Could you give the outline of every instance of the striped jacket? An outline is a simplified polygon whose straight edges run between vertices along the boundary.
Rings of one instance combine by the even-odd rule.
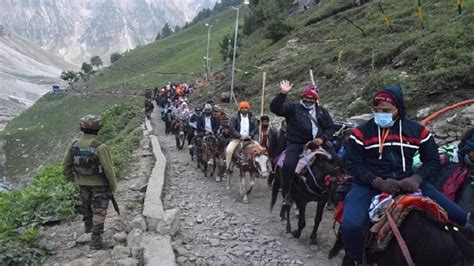
[[[405,118],[405,110],[400,89],[391,87],[386,91],[397,97],[400,117],[389,130],[383,142],[383,129],[379,128],[372,119],[362,124],[353,130],[347,145],[348,155],[346,163],[347,169],[357,182],[363,184],[371,184],[374,178],[378,176],[385,179],[390,178],[399,180],[410,176],[414,174],[412,167],[413,158],[417,150],[420,154],[420,158],[423,164],[415,173],[419,175],[425,180],[432,178],[439,172],[440,166],[439,156],[436,144],[433,137],[427,128],[420,124]]]

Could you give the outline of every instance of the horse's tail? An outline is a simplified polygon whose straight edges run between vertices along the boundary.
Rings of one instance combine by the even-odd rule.
[[[343,248],[344,247],[343,243],[341,230],[339,229],[336,239],[336,240],[333,246],[328,255],[328,258],[331,259],[332,259],[339,254],[339,253]]]
[[[279,169],[275,169],[275,176],[272,187],[272,193],[271,202],[270,211],[272,211],[276,202],[278,196],[278,192],[280,188],[280,176],[276,173],[278,173],[277,170]]]

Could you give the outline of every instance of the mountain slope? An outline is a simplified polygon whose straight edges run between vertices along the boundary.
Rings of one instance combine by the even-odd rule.
[[[122,0],[107,1],[85,0],[40,0],[30,1],[2,0],[2,7],[0,11],[0,24],[7,25],[12,31],[33,43],[71,62],[79,64],[94,55],[100,55],[108,62],[109,55],[114,52],[123,52],[154,40],[157,34],[167,22],[174,27],[176,25],[184,25],[186,21],[190,21],[201,9],[211,7],[215,2],[211,0]]]
[[[50,88],[52,84],[59,83],[59,76],[62,69],[71,67],[69,64],[58,58],[20,38],[14,34],[8,32],[2,28],[0,36],[0,103],[0,129],[3,128],[3,121],[15,116],[20,112],[30,105]]]
[[[470,34],[474,27],[474,2],[465,2],[463,16],[455,16],[455,6],[452,2],[436,1],[424,3],[425,23],[421,29],[414,4],[401,1],[383,1],[383,7],[391,22],[391,28],[386,26],[377,4],[372,2],[362,6],[353,6],[349,0],[331,0],[322,2],[301,15],[290,17],[295,30],[276,43],[264,38],[264,29],[259,29],[249,36],[241,37],[242,45],[239,49],[237,68],[235,88],[238,99],[249,99],[257,103],[258,91],[261,86],[261,72],[256,66],[267,71],[267,102],[278,90],[277,82],[283,79],[291,79],[297,89],[309,82],[309,69],[313,67],[322,98],[321,102],[330,107],[332,111],[340,115],[352,115],[370,112],[370,95],[384,86],[393,83],[399,83],[405,87],[405,96],[411,112],[428,106],[431,111],[447,104],[474,97],[474,54],[470,47],[474,47],[474,35]],[[180,70],[193,71],[204,63],[190,58],[197,58],[197,52],[183,53],[181,43],[186,40],[193,40],[197,31],[201,36],[201,43],[192,44],[193,49],[203,55],[206,47],[204,26],[200,24],[167,39],[138,49],[113,65],[89,83],[95,87],[123,86],[126,82],[147,87],[159,86],[166,79],[157,77],[156,68],[165,73]],[[209,88],[200,100],[206,99],[211,95],[218,96],[220,91],[229,91],[230,68],[226,68],[225,79],[215,87]],[[218,37],[212,39],[211,52],[214,58],[219,56],[216,42],[222,39]],[[366,36],[348,22],[346,18],[363,27]],[[208,20],[235,15],[228,12]],[[228,30],[231,34],[233,26],[231,22]],[[213,60],[213,66],[219,65]]]
[[[151,44],[139,47],[135,49],[109,67],[105,68],[86,85],[91,88],[120,87],[146,87],[157,86],[169,81],[174,81],[184,79],[192,79],[200,76],[205,72],[203,59],[206,55],[207,39],[207,31],[206,23],[214,25],[211,29],[210,56],[212,69],[220,68],[222,65],[222,57],[219,51],[219,44],[225,35],[231,35],[233,31],[233,26],[235,22],[235,11],[229,10],[206,20],[198,23],[167,38],[161,39]]]

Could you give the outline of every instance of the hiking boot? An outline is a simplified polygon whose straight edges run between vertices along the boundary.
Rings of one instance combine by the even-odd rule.
[[[90,247],[91,249],[96,250],[102,249],[104,245],[103,240],[101,234],[93,233],[91,238]]]
[[[85,233],[91,233],[92,231],[93,225],[92,221],[84,221],[85,229]]]

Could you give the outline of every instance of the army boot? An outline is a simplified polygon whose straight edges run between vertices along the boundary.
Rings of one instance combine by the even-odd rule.
[[[91,233],[92,231],[93,225],[92,221],[84,221],[85,231],[85,233]]]
[[[102,237],[102,235],[97,233],[92,233],[91,241],[90,244],[90,248],[96,250],[102,249],[104,245]]]

